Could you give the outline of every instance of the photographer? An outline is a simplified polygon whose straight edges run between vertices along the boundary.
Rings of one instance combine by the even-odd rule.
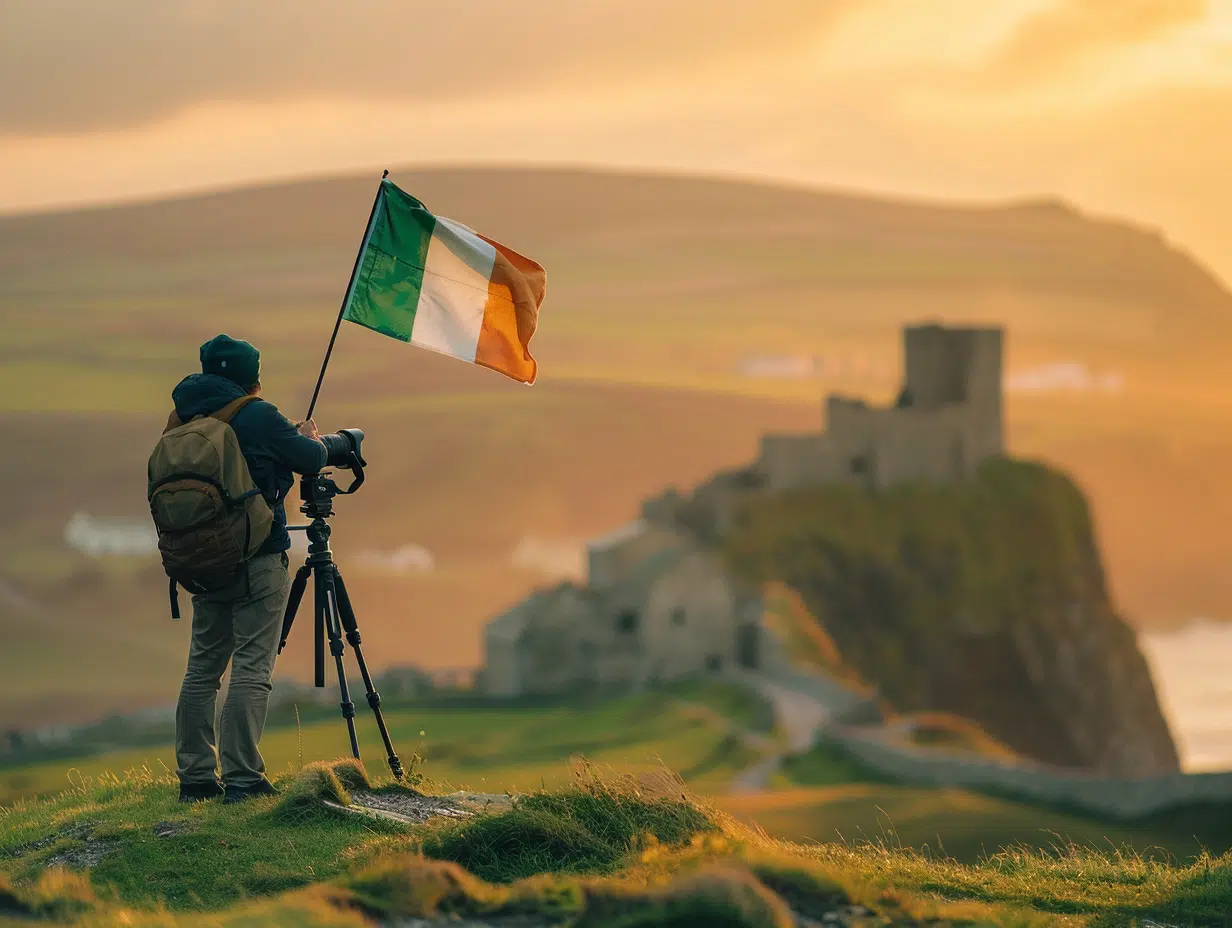
[[[227,588],[194,594],[190,653],[176,711],[176,755],[181,801],[190,802],[224,795],[228,803],[277,792],[265,775],[265,765],[258,747],[266,717],[279,634],[290,587],[287,553],[290,543],[283,500],[294,481],[293,473],[316,473],[326,465],[327,453],[312,420],[295,425],[264,399],[246,400],[260,393],[260,353],[250,343],[221,334],[200,346],[201,373],[188,376],[171,391],[175,408],[167,427],[232,409],[229,421],[254,485],[271,508],[273,517],[267,538],[241,568],[237,580]],[[231,676],[216,743],[214,725],[217,694],[229,661]],[[215,771],[221,761],[221,784]]]

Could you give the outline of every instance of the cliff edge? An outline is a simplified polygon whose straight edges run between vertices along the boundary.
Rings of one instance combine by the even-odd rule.
[[[744,501],[722,543],[733,568],[753,581],[781,581],[796,590],[836,644],[845,661],[901,711],[947,710],[977,721],[988,733],[1023,754],[1046,762],[1125,777],[1154,775],[1178,770],[1177,753],[1134,633],[1111,604],[1085,495],[1066,476],[1039,464],[990,458],[971,482],[947,485],[906,485],[878,491],[836,485],[755,496]]]

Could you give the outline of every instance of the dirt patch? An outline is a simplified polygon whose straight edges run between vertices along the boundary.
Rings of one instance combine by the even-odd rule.
[[[512,808],[513,800],[511,796],[506,794],[488,794],[459,791],[439,798],[446,799],[456,803],[466,809],[477,812],[490,811],[505,811]]]
[[[353,803],[365,810],[387,813],[405,821],[419,823],[440,816],[456,818],[466,817],[474,813],[459,803],[446,797],[428,796],[412,790],[402,790],[379,792],[364,790],[351,790],[350,795]]]
[[[512,799],[506,795],[459,792],[441,796],[428,796],[411,789],[393,790],[377,792],[368,790],[356,789],[349,792],[352,802],[348,807],[329,800],[324,800],[325,805],[346,812],[369,815],[409,824],[420,824],[437,817],[464,818],[484,811],[502,811],[511,807]]]
[[[14,847],[2,853],[6,856],[17,858],[49,847],[64,839],[79,840],[86,840],[94,828],[94,822],[74,822],[49,835],[31,842]]]
[[[188,833],[191,829],[190,823],[186,821],[163,821],[152,826],[152,831],[155,836],[159,838],[166,838],[180,835]]]
[[[118,842],[103,840],[93,841],[88,839],[83,845],[62,851],[53,855],[45,862],[44,866],[50,868],[58,866],[73,870],[80,870],[92,868],[98,865],[104,858],[118,849]]]

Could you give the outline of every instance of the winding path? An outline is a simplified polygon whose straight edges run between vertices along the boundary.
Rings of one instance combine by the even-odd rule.
[[[821,676],[792,674],[773,677],[744,671],[737,681],[753,689],[772,704],[777,728],[783,736],[773,753],[735,777],[731,788],[734,793],[760,792],[767,788],[771,779],[788,756],[806,752],[812,748],[818,732],[836,716],[850,709],[865,698],[839,683]]]

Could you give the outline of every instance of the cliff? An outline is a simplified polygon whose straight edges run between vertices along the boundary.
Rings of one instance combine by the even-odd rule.
[[[752,580],[781,581],[798,591],[848,663],[901,711],[947,710],[977,721],[988,733],[1024,755],[1055,764],[1092,769],[1114,776],[1143,776],[1178,770],[1177,754],[1144,659],[1132,631],[1111,605],[1085,496],[1066,476],[1039,465],[1000,459],[987,461],[971,483],[946,486],[906,486],[876,493],[854,488],[828,487],[751,498],[743,504],[723,545],[734,568]]]

